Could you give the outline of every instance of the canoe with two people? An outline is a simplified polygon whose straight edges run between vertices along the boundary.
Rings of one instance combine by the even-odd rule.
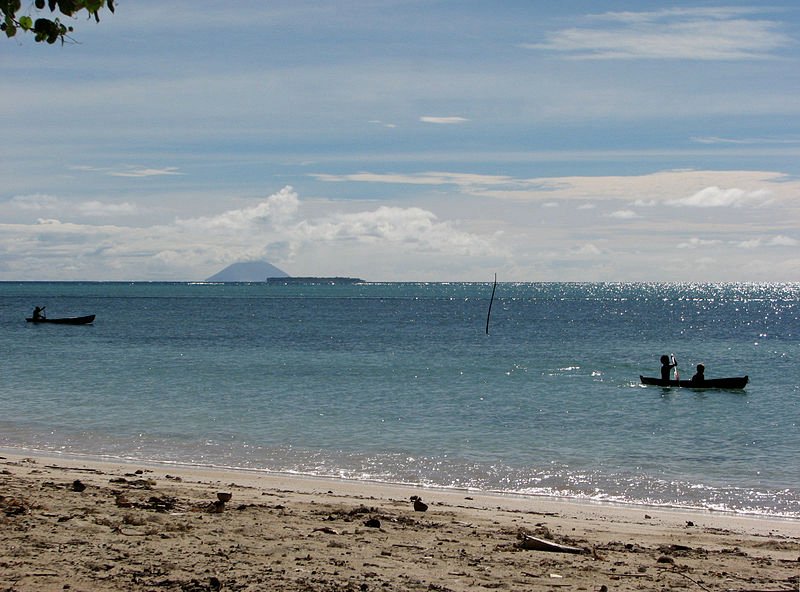
[[[698,389],[714,388],[721,389],[743,389],[749,381],[749,376],[718,378],[705,378],[705,364],[698,364],[694,375],[688,380],[680,380],[677,361],[673,353],[671,356],[661,355],[661,378],[649,377],[640,375],[641,384],[666,387],[682,387]],[[674,378],[669,377],[674,369]]]

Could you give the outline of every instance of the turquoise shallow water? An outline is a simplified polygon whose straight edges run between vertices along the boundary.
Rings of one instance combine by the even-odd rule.
[[[499,284],[492,308],[489,336],[484,332],[492,284],[413,284],[307,285],[147,283],[0,283],[0,373],[0,447],[148,461],[189,463],[438,486],[800,517],[800,372],[797,367],[800,351],[800,284]],[[705,362],[708,377],[749,374],[751,382],[745,391],[700,391],[639,386],[638,374],[658,375],[660,354],[675,352],[683,376],[690,377],[695,363]],[[36,304],[46,305],[49,316],[98,315],[92,326],[31,325],[23,320]]]

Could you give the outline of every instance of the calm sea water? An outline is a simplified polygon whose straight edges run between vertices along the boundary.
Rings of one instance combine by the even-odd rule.
[[[134,460],[198,464],[413,484],[787,516],[800,518],[800,343],[800,284],[499,284],[492,308],[489,336],[485,330],[492,283],[320,285],[141,283],[0,283],[0,446],[19,451],[32,450]],[[660,355],[675,352],[682,375],[690,377],[695,363],[705,363],[707,377],[750,375],[751,382],[744,391],[702,391],[639,386],[639,374],[658,375]],[[98,315],[91,326],[33,325],[24,321],[35,305],[46,305],[49,316]]]

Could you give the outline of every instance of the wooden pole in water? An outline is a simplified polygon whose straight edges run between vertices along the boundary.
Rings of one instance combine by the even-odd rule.
[[[487,315],[486,328],[486,334],[489,335],[489,326],[491,310],[497,284],[497,275],[495,272],[494,277],[494,281],[493,288],[491,296]]]

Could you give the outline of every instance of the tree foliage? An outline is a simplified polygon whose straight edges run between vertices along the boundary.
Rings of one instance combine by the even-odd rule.
[[[0,15],[3,19],[0,23],[0,29],[9,38],[14,37],[18,31],[29,32],[33,34],[37,42],[45,42],[52,44],[59,40],[63,43],[72,31],[74,27],[63,24],[58,16],[50,18],[43,16],[34,19],[30,14],[22,14],[22,0],[0,0]],[[114,13],[114,0],[34,0],[34,6],[37,12],[46,14],[47,7],[51,13],[57,13],[69,17],[73,17],[85,11],[99,22],[99,11],[106,6],[110,12]]]

